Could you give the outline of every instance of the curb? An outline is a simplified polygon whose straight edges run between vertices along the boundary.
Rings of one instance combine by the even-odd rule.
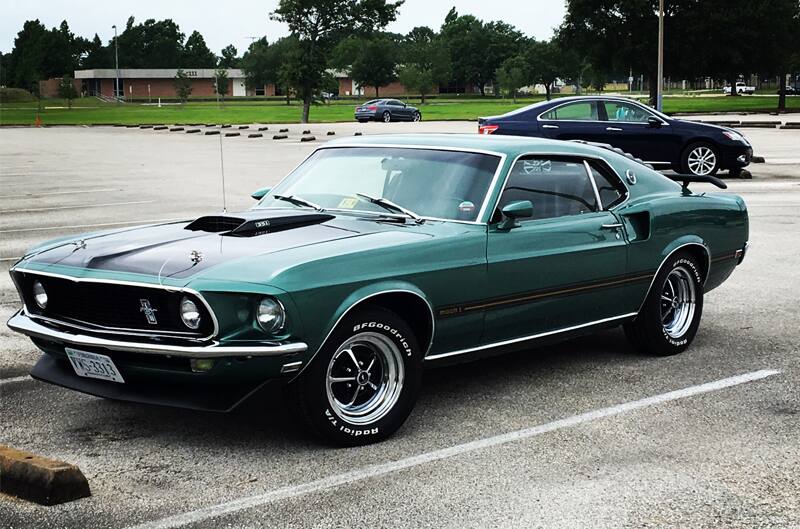
[[[288,137],[288,135],[284,134],[276,134],[274,135],[273,136],[273,140],[287,139]]]
[[[180,126],[176,126],[178,127],[173,127],[169,129],[170,132],[181,131],[185,130],[184,129],[184,127]]]
[[[316,138],[313,136],[304,136],[299,140],[302,142],[306,142],[315,141]]]
[[[780,127],[780,129],[800,129],[800,122],[786,122],[785,124]]]
[[[751,163],[765,163],[765,158],[761,156],[752,156],[751,159]]]
[[[328,131],[326,135],[328,136],[332,136],[335,135],[335,131]]]
[[[219,135],[221,131],[217,130],[212,130],[210,131],[205,131],[204,135]]]
[[[263,134],[259,133],[250,133],[249,135],[248,133],[248,138],[259,138],[263,137]]]
[[[88,483],[84,475],[77,466],[60,461],[43,457],[2,445],[0,447],[0,492],[43,505],[54,505],[71,501],[90,496],[91,494]]]
[[[290,130],[287,128],[281,128],[280,130],[279,128],[279,133],[286,133]]]
[[[235,137],[240,136],[240,133],[238,132],[227,132],[226,134],[225,132],[225,137]]]
[[[242,130],[249,129],[249,126],[247,125],[242,125],[237,127],[239,128],[237,129]]]
[[[186,131],[187,134],[198,133],[200,132],[200,129],[191,129]]]
[[[157,126],[153,127],[153,130],[164,130],[168,129],[168,127],[163,125],[159,126]]]
[[[257,130],[261,132],[269,130],[267,126],[261,126],[263,127],[258,127],[258,129]]]

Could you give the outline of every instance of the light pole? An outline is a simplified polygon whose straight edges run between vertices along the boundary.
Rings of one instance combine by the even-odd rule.
[[[113,24],[112,28],[114,29],[115,56],[115,79],[114,96],[117,100],[119,97],[119,74],[118,51],[117,26]]]
[[[659,0],[659,6],[658,47],[657,83],[656,90],[656,108],[658,111],[662,111],[663,103],[663,64],[664,58],[663,54],[664,50],[664,0]]]

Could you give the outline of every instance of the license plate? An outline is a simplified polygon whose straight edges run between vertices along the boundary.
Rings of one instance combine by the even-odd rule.
[[[93,378],[121,383],[125,382],[110,357],[104,355],[68,348],[64,348],[67,356],[77,376]]]

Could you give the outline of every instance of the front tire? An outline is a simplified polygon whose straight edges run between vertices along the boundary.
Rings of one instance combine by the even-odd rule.
[[[686,147],[683,152],[681,159],[681,168],[682,172],[702,176],[714,175],[719,170],[720,162],[720,156],[717,148],[708,142],[695,142]]]
[[[412,117],[412,119],[414,122],[418,122],[422,120],[422,116],[421,116],[420,112],[415,112]]]
[[[695,337],[702,316],[703,300],[703,284],[700,265],[692,255],[686,252],[679,252],[668,259],[656,277],[647,298],[636,318],[632,322],[625,324],[624,329],[627,337],[640,352],[660,356],[667,356],[677,354],[687,349]]]
[[[363,445],[383,440],[400,428],[412,410],[421,386],[423,354],[409,325],[395,313],[378,307],[356,310],[340,322],[311,364],[290,386],[290,390],[303,418],[310,430],[327,443],[340,446],[352,446]]]

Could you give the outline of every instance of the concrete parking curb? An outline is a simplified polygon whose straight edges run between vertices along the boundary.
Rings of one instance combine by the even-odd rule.
[[[239,128],[237,129],[242,130],[249,129],[249,126],[247,125],[242,125],[237,127]]]
[[[168,127],[163,125],[159,126],[152,127],[154,128],[152,129],[157,131],[160,130],[164,130],[168,129]]]
[[[248,138],[259,138],[263,137],[263,134],[261,133],[250,133],[249,135],[248,133]]]
[[[221,131],[217,130],[212,130],[210,131],[205,131],[204,135],[219,135]]]
[[[43,505],[54,505],[71,501],[91,495],[89,484],[81,470],[76,466],[65,462],[47,458],[2,445],[0,445],[0,492]]]
[[[225,132],[225,137],[235,137],[240,136],[240,133],[238,132],[227,132],[226,134]]]
[[[276,134],[274,135],[273,136],[273,140],[287,139],[288,137],[288,135],[284,134]]]
[[[286,133],[290,130],[287,128],[281,128],[280,130],[279,128],[279,133]]]
[[[180,126],[176,126],[178,127],[173,127],[169,129],[170,132],[181,131],[185,130],[184,129],[184,127]]]
[[[267,131],[269,127],[265,126],[261,127],[258,127],[258,131],[263,132],[263,131]]]
[[[304,136],[299,140],[302,142],[306,142],[315,141],[316,138],[313,136]]]
[[[186,131],[187,134],[199,133],[200,131],[200,129],[191,129]]]
[[[335,131],[328,131],[327,134],[327,136],[332,136],[336,134]]]
[[[786,123],[779,128],[783,129],[800,129],[800,122],[786,122]]]

